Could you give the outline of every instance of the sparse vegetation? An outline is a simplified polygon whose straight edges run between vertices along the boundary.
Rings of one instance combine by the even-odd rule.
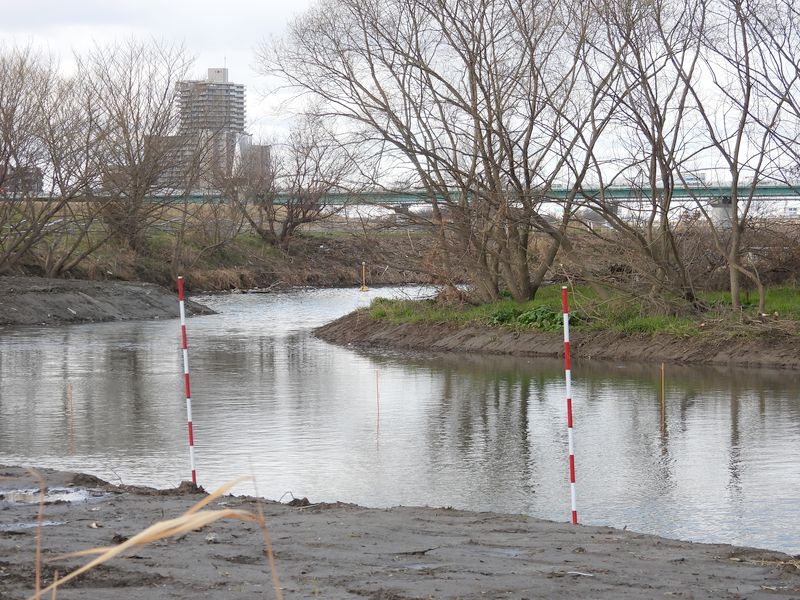
[[[590,288],[581,286],[572,291],[570,316],[572,328],[579,331],[608,331],[624,334],[667,334],[681,336],[701,335],[709,331],[734,335],[758,335],[766,330],[781,329],[789,333],[800,334],[800,290],[792,287],[771,288],[767,296],[768,315],[759,315],[756,303],[750,303],[744,294],[741,301],[742,309],[738,315],[730,313],[730,295],[720,292],[701,293],[701,299],[710,307],[702,316],[691,313],[653,315],[648,306],[638,302],[635,297],[619,293],[603,300]],[[560,331],[562,326],[560,286],[548,286],[541,289],[536,301],[518,303],[507,299],[481,305],[459,304],[443,304],[434,300],[415,301],[376,299],[368,309],[371,317],[397,323],[426,323],[502,327],[514,330]]]

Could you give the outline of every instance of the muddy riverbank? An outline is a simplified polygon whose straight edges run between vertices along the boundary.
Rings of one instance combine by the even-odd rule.
[[[155,284],[136,282],[51,279],[35,277],[0,277],[0,325],[45,325],[70,323],[173,318],[179,316],[178,300],[175,293]],[[189,300],[186,305],[187,314],[208,314],[214,311]]]
[[[716,336],[712,332],[690,337],[638,334],[623,335],[610,332],[592,333],[573,331],[571,337],[571,353],[573,358],[615,361],[660,362],[800,369],[800,340],[792,336],[765,338],[743,337],[736,338]],[[323,340],[342,345],[370,346],[412,350],[468,352],[525,356],[557,357],[563,355],[563,338],[561,333],[537,331],[514,331],[498,327],[482,327],[408,323],[398,324],[370,318],[366,311],[360,310],[347,315],[315,330],[315,334]]]
[[[467,512],[441,508],[370,509],[341,503],[292,506],[267,501],[262,503],[284,598],[404,600],[416,599],[541,598],[787,598],[800,596],[799,560],[779,552],[677,541],[604,527],[571,525],[538,520],[527,516]],[[59,589],[58,598],[225,598],[275,597],[260,529],[249,522],[219,521],[196,532],[134,549]],[[50,583],[56,570],[62,575],[85,562],[82,558],[55,559],[59,555],[92,547],[116,545],[155,522],[178,516],[203,497],[190,489],[160,491],[110,485],[87,475],[41,470],[50,488],[42,528],[43,584]],[[36,490],[35,480],[21,467],[0,467],[0,598],[26,598],[34,589],[37,506],[34,494],[19,494],[20,490]],[[254,498],[227,496],[209,507],[258,511]]]

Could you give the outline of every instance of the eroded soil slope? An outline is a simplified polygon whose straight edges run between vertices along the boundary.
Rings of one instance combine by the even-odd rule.
[[[800,341],[795,335],[768,338],[742,337],[718,337],[712,332],[690,337],[638,334],[624,335],[611,332],[590,333],[573,331],[571,335],[571,355],[576,358],[622,361],[634,361],[732,365],[800,369]],[[499,327],[460,327],[445,325],[409,323],[397,324],[384,320],[371,319],[366,311],[357,311],[315,330],[317,336],[333,343],[415,350],[468,352],[555,357],[564,355],[562,333],[535,331],[513,331]]]
[[[178,300],[175,293],[155,284],[134,282],[49,279],[34,277],[0,277],[0,325],[28,325],[171,318],[179,316]],[[210,309],[193,302],[187,302],[188,315],[211,313]]]

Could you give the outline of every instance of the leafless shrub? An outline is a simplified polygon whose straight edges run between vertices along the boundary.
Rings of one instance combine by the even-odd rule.
[[[342,210],[349,201],[348,186],[349,178],[355,170],[354,158],[325,127],[319,117],[307,116],[291,131],[285,141],[260,146],[264,151],[246,153],[240,157],[231,176],[218,178],[217,185],[239,210],[241,215],[258,236],[268,243],[285,249],[298,229],[305,225],[322,221]]]
[[[92,158],[100,170],[100,188],[96,194],[106,199],[102,216],[113,237],[137,251],[143,250],[145,231],[162,217],[175,198],[186,194],[200,175],[203,147],[202,141],[197,141],[196,151],[189,161],[175,148],[179,117],[176,102],[176,82],[186,78],[190,62],[183,48],[154,41],[142,42],[131,39],[112,46],[97,46],[85,56],[79,58],[79,75],[83,84],[91,91],[93,103],[98,107],[98,121],[102,134],[101,141]],[[173,167],[193,166],[185,170],[181,181],[165,183],[165,176]]]

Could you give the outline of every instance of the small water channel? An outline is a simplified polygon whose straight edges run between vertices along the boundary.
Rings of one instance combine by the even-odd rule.
[[[211,488],[240,474],[256,474],[259,494],[276,500],[288,492],[317,501],[348,501],[368,506],[425,505],[521,513],[562,521],[569,520],[563,369],[559,360],[363,350],[333,346],[313,337],[310,330],[380,295],[413,297],[427,292],[419,288],[388,288],[363,294],[355,290],[297,290],[286,293],[208,296],[200,299],[222,314],[189,319],[190,357],[199,484]],[[697,541],[716,541],[800,552],[800,386],[795,372],[668,366],[665,409],[659,400],[660,365],[579,362],[573,366],[578,504],[580,520]],[[2,330],[0,334],[0,462],[79,470],[117,482],[170,487],[189,475],[178,321],[153,321]]]

